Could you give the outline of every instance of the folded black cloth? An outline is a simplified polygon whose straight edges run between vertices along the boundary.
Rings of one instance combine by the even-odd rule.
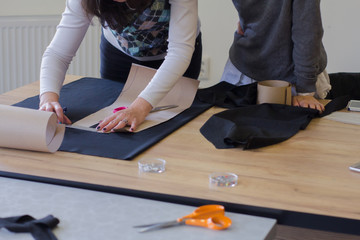
[[[38,220],[28,215],[22,215],[24,216],[19,216],[3,218],[0,218],[0,229],[5,228],[9,231],[16,233],[31,233],[31,234],[35,240],[57,240],[56,236],[50,231],[59,224],[59,220],[52,215],[48,215],[48,216]]]
[[[317,110],[308,109],[275,104],[262,104],[224,111],[214,115],[201,127],[200,131],[206,139],[213,143],[215,147],[220,149],[229,148],[234,148],[243,145],[243,149],[250,149],[262,147],[278,143],[284,141],[297,133],[301,129],[305,129],[311,120],[317,114]]]
[[[152,146],[212,106],[212,104],[200,101],[196,98],[191,107],[175,117],[163,123],[137,133],[119,133],[103,134],[70,128],[66,128],[64,139],[62,144],[59,149],[61,151],[73,152],[88,155],[104,157],[125,160],[130,160],[143,151]],[[112,104],[118,97],[122,90],[124,83],[110,80],[95,78],[83,78],[63,86],[60,95],[60,102],[63,107],[67,107],[66,114],[73,123],[99,110]],[[34,96],[14,105],[16,106],[37,109],[39,104],[39,96]]]
[[[256,92],[254,95],[254,84],[246,85],[239,87],[232,87],[227,84],[220,83],[214,86],[210,89],[206,89],[201,97],[202,101],[207,101],[222,107],[232,108],[213,115],[200,129],[201,134],[217,148],[222,149],[228,148],[243,147],[243,149],[253,149],[271,145],[284,141],[295,135],[300,130],[304,130],[313,118],[326,116],[332,112],[345,108],[349,100],[349,96],[338,97],[326,105],[325,111],[320,115],[318,110],[277,104],[265,104],[255,105],[254,96],[256,97]],[[234,92],[241,94],[233,94]]]

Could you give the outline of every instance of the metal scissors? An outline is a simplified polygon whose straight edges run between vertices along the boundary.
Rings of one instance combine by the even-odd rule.
[[[166,106],[161,106],[153,108],[150,112],[150,113],[160,111],[166,110],[174,108],[176,108],[179,106],[177,105],[164,105]]]
[[[155,112],[166,110],[174,108],[176,108],[179,106],[177,105],[163,105],[165,106],[161,106],[153,108],[150,112],[150,113]],[[121,110],[127,109],[127,107],[123,106],[121,107],[120,107],[113,109],[113,113],[115,113]]]
[[[151,224],[134,226],[134,228],[143,228],[138,232],[146,232],[151,230],[155,230],[169,227],[183,225],[190,225],[203,227],[215,230],[222,230],[230,227],[232,222],[231,219],[225,216],[225,210],[224,206],[220,205],[203,205],[194,210],[191,214],[182,217],[177,219],[178,220],[157,223]]]

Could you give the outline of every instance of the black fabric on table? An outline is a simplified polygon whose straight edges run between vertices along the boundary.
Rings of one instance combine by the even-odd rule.
[[[342,72],[338,73],[333,73],[329,74],[330,79],[330,83],[332,87],[332,88],[326,98],[329,99],[333,99],[341,96],[348,95],[349,95],[351,99],[358,100],[360,100],[360,73],[355,73]]]
[[[113,158],[117,159],[130,160],[203,112],[213,106],[217,106],[237,110],[215,114],[204,124],[200,130],[204,137],[211,142],[218,148],[230,148],[242,145],[247,149],[262,147],[283,141],[294,135],[299,130],[305,128],[312,118],[320,116],[316,110],[288,106],[262,105],[256,105],[257,89],[257,83],[241,86],[235,86],[225,82],[221,82],[211,87],[199,90],[191,107],[172,119],[161,124],[137,133],[119,133],[103,134],[70,128],[66,128],[64,139],[59,151],[74,152],[89,155]],[[124,83],[110,80],[94,78],[83,78],[66,85],[61,89],[60,103],[68,108],[67,115],[71,121],[75,122],[113,103],[121,92]],[[346,107],[348,97],[339,97],[328,104],[322,116]],[[34,96],[16,104],[16,106],[38,109],[39,96]],[[283,122],[290,118],[287,124]]]
[[[240,147],[244,149],[253,149],[271,145],[284,141],[295,135],[300,130],[304,130],[313,118],[326,116],[332,112],[345,108],[349,100],[349,96],[338,97],[326,105],[325,111],[321,114],[316,110],[312,109],[276,104],[265,104],[255,105],[256,101],[256,83],[237,87],[227,83],[219,83],[219,84],[199,92],[201,93],[200,99],[207,101],[215,105],[231,109],[213,115],[200,129],[201,134],[217,148],[220,149]]]
[[[57,239],[51,230],[59,224],[59,220],[51,215],[48,216],[38,220],[28,215],[22,215],[24,216],[19,216],[3,218],[0,218],[0,229],[5,228],[9,231],[16,233],[31,233],[31,234],[35,240],[57,240]]]
[[[206,103],[195,99],[191,107],[172,119],[156,126],[137,133],[119,133],[103,134],[70,128],[66,128],[64,139],[60,147],[60,151],[72,152],[84,154],[125,160],[130,160],[140,153],[158,142],[174,131],[182,126],[212,106],[212,104]],[[105,107],[110,105],[116,100],[124,85],[124,83],[110,80],[94,78],[83,78],[63,86],[60,95],[60,102],[63,107],[67,107],[66,114],[73,123]],[[39,96],[34,96],[14,105],[38,110],[39,100]]]
[[[204,137],[214,144],[215,147],[220,149],[229,148],[234,148],[243,145],[243,149],[250,149],[262,147],[278,143],[284,141],[297,133],[301,129],[305,129],[311,120],[316,115],[318,111],[309,109],[292,107],[284,105],[274,104],[263,104],[228,110],[222,112],[214,115],[204,124],[200,130]]]
[[[219,82],[219,83],[207,88],[199,89],[197,95],[197,99],[203,102],[212,104],[212,105],[225,108],[230,108],[228,109],[239,107],[251,105],[255,105],[257,98],[257,83],[253,83],[248,85],[238,86],[225,82]]]

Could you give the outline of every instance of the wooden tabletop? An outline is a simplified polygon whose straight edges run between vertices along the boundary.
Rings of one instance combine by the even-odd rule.
[[[360,126],[341,123],[325,119],[313,119],[305,130],[301,131],[289,140],[275,145],[254,150],[230,149],[218,150],[200,134],[199,129],[209,117],[223,109],[213,107],[141,154],[132,161],[125,161],[58,151],[53,154],[0,148],[0,171],[14,172],[38,176],[82,182],[170,195],[240,204],[314,214],[360,220],[360,174],[349,170],[349,166],[360,161]],[[0,95],[0,104],[12,104],[31,96],[38,95],[39,83],[37,82]],[[238,186],[230,188],[209,188],[209,175],[213,172],[231,172],[239,175]],[[138,159],[145,157],[159,157],[166,160],[166,171],[160,174],[141,174],[138,170]],[[66,82],[77,79],[77,76],[67,76]]]

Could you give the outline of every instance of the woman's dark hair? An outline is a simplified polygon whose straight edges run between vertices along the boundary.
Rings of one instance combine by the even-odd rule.
[[[124,27],[128,25],[133,19],[136,13],[140,14],[148,7],[153,0],[128,0],[125,2],[117,2],[113,0],[82,0],[82,5],[84,9],[87,14],[96,16],[99,18],[100,22],[103,27],[109,27],[115,30],[120,30]]]

